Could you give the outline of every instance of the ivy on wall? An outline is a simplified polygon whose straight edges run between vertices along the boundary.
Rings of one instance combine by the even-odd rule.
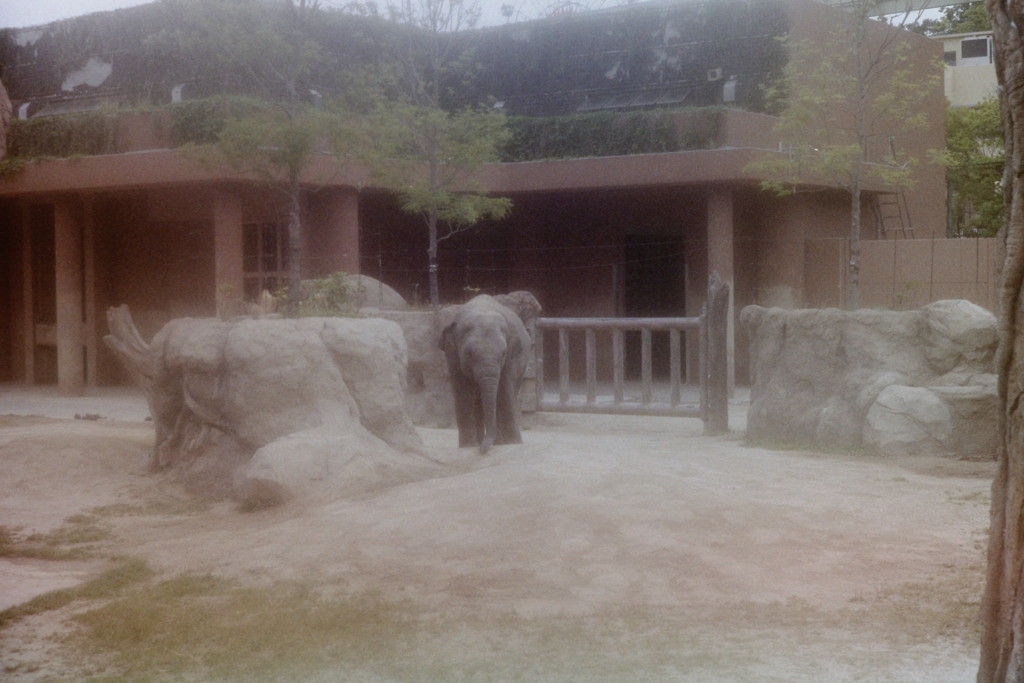
[[[188,144],[211,144],[216,142],[220,133],[231,119],[243,117],[266,107],[267,103],[257,99],[239,96],[216,96],[208,98],[187,101],[170,105],[172,144],[176,147]]]
[[[664,110],[625,112],[599,112],[547,117],[510,117],[508,121],[512,136],[502,153],[502,160],[507,162],[554,159],[612,156],[714,148],[721,106],[680,110]]]
[[[714,148],[722,106],[689,109],[624,112],[610,111],[546,117],[509,117],[507,121],[512,135],[501,153],[501,160],[506,162],[627,155]],[[42,158],[57,158],[116,153],[116,110],[103,110],[84,114],[47,117],[13,121],[9,154],[3,163],[8,170],[16,170],[25,161]],[[212,144],[229,119],[254,112],[267,105],[258,99],[231,96],[220,96],[170,105],[172,144],[177,147],[189,144]]]
[[[115,148],[116,117],[110,111],[96,111],[82,114],[44,117],[12,121],[10,133],[8,153],[11,158],[29,159],[50,157],[63,158],[111,153]]]

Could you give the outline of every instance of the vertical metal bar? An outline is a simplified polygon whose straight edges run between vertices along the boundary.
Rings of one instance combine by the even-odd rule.
[[[613,373],[614,399],[615,403],[620,403],[624,401],[624,332],[620,329],[612,329],[613,353]]]
[[[586,403],[592,404],[596,402],[596,395],[597,391],[596,382],[596,347],[595,330],[588,327],[585,331],[586,376]]]
[[[645,406],[650,403],[652,399],[652,374],[651,341],[651,330],[648,328],[641,328],[642,351],[641,355],[642,369],[642,402]]]
[[[669,330],[670,346],[670,403],[672,407],[678,406],[680,402],[680,392],[681,356],[681,332],[678,328]]]
[[[564,328],[558,328],[559,338],[559,384],[560,402],[567,403],[569,399],[569,350],[568,329]]]

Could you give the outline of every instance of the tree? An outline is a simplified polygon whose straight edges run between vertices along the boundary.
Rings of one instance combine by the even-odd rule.
[[[998,100],[991,98],[971,107],[947,107],[946,122],[946,147],[941,159],[946,166],[951,205],[951,229],[954,236],[994,236],[1002,224],[1004,216],[1004,208],[1001,179],[1004,162],[1003,138]]]
[[[309,99],[313,78],[339,66],[333,57],[312,35],[325,14],[318,0],[282,0],[274,4],[244,0],[164,0],[165,27],[146,38],[147,58],[154,67],[166,69],[166,63],[173,63],[176,72],[190,78],[189,85],[200,93],[241,94],[282,101],[300,101]]]
[[[999,279],[997,314],[999,338],[997,353],[999,432],[998,470],[993,485],[986,585],[982,603],[982,634],[980,664],[977,679],[978,683],[999,683],[1024,680],[1024,573],[1024,400],[1024,256],[1024,82],[1024,45],[1019,37],[1019,26],[1024,26],[1024,5],[1006,0],[990,0],[987,6],[991,18],[1005,143],[1004,196],[1006,219],[998,236],[1002,257]]]
[[[306,186],[324,184],[338,169],[337,160],[354,147],[354,137],[343,115],[309,105],[254,104],[252,113],[231,119],[220,133],[215,146],[200,153],[204,164],[220,165],[242,174],[255,177],[285,197],[288,209],[288,312],[294,314],[300,297],[303,224],[301,217],[302,196]],[[324,156],[332,157],[331,163],[323,164],[317,162]]]
[[[291,0],[273,5],[236,0],[205,2],[198,0],[168,0],[168,6],[178,19],[173,28],[156,33],[148,41],[151,47],[203,61],[222,79],[216,87],[220,91],[255,94],[263,98],[236,109],[216,136],[216,144],[194,155],[204,165],[225,167],[239,173],[255,177],[283,195],[288,205],[288,241],[289,247],[288,312],[295,313],[300,294],[303,228],[301,214],[302,195],[308,186],[322,184],[338,170],[336,164],[318,163],[326,154],[338,159],[354,148],[356,136],[350,134],[349,118],[325,105],[323,95],[313,90],[311,78],[316,69],[323,69],[328,59],[321,45],[310,36],[323,16],[319,0]]]
[[[916,162],[899,144],[904,135],[927,128],[928,123],[921,106],[939,84],[939,65],[922,80],[920,70],[913,64],[911,51],[902,22],[887,24],[870,20],[877,0],[859,0],[846,6],[835,26],[817,39],[789,42],[789,58],[782,80],[771,89],[769,97],[782,105],[777,131],[787,151],[773,154],[748,166],[746,171],[768,177],[762,187],[781,194],[799,192],[809,184],[830,184],[845,191],[850,198],[849,260],[846,304],[851,310],[859,307],[860,250],[863,187],[874,180],[895,189],[910,187]]]
[[[483,164],[498,161],[498,148],[509,137],[501,114],[469,110],[451,113],[435,108],[405,104],[391,104],[375,118],[377,132],[375,148],[376,159],[372,164],[377,178],[397,193],[403,211],[423,217],[428,235],[428,266],[430,301],[433,306],[440,305],[438,277],[438,248],[440,243],[486,218],[501,219],[511,210],[511,200],[487,195],[476,179],[476,174]]]
[[[909,30],[929,36],[945,35],[986,31],[991,30],[992,26],[985,8],[985,1],[979,1],[944,7],[940,18],[929,18],[908,26]]]
[[[428,270],[430,303],[439,306],[438,244],[485,218],[501,219],[511,210],[511,199],[488,196],[474,177],[484,164],[499,161],[499,150],[509,136],[502,114],[480,107],[449,108],[446,101],[453,97],[452,87],[471,71],[471,55],[460,53],[456,32],[473,26],[479,16],[479,4],[473,0],[407,0],[392,9],[392,18],[404,27],[401,53],[401,101],[383,103],[375,119],[375,151],[369,162],[377,178],[398,194],[403,211],[423,217],[428,235]]]

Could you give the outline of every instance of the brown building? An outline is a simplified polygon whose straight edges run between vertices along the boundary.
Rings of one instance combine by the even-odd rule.
[[[485,167],[481,177],[489,191],[514,199],[514,210],[503,222],[479,226],[444,242],[441,258],[442,298],[461,301],[467,289],[499,292],[525,288],[535,293],[549,315],[696,315],[711,271],[733,285],[735,309],[750,303],[793,307],[843,304],[843,267],[850,214],[848,196],[826,180],[805,183],[805,191],[783,198],[763,191],[745,166],[779,150],[773,117],[766,114],[762,86],[779,76],[786,60],[778,36],[815,37],[841,12],[807,0],[751,0],[743,2],[660,2],[471,32],[486,73],[479,86],[514,114],[545,117],[574,112],[715,106],[702,111],[711,135],[681,151],[512,162]],[[124,380],[102,342],[107,307],[128,304],[147,338],[172,317],[214,315],[280,281],[285,272],[285,202],[252,179],[201,168],[173,148],[165,112],[121,115],[113,132],[112,153],[34,161],[0,180],[0,381],[58,383],[65,391]],[[411,300],[426,297],[426,236],[417,219],[402,214],[390,196],[350,170],[306,195],[303,276],[317,277],[341,270],[379,277]],[[24,56],[76,33],[60,26],[8,33],[3,76],[22,118],[71,111],[124,94],[131,84],[117,77],[126,49],[93,55],[60,77],[42,78],[39,64]],[[907,199],[916,237],[942,236],[945,222],[943,170],[926,162],[926,151],[943,147],[943,92],[938,78],[924,106],[932,127],[899,142],[922,162]],[[905,33],[919,74],[938,73],[941,44]],[[865,238],[885,236],[872,211],[894,188],[871,184],[864,188]],[[736,353],[736,374],[745,374],[745,353]],[[681,132],[692,114],[676,116]]]

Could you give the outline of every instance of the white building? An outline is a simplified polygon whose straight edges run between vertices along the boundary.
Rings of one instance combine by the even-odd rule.
[[[952,106],[970,106],[997,94],[997,81],[994,63],[992,37],[992,31],[937,36],[933,38],[943,43],[945,64],[944,83],[946,96]]]

